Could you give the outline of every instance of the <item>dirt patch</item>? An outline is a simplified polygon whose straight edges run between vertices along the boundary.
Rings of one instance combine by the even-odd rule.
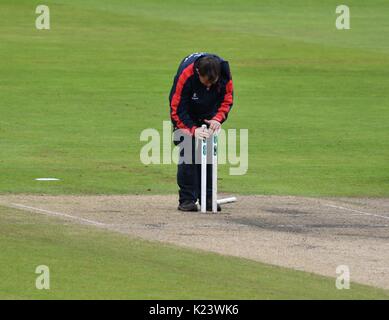
[[[389,289],[389,199],[316,198],[267,196],[241,196],[237,203],[224,205],[222,214],[182,213],[176,210],[176,196],[60,196],[2,195],[0,199],[0,204],[25,210],[35,213],[57,216],[66,221],[89,224],[141,238],[241,257],[272,264],[324,275],[336,278],[336,266],[347,264],[350,268],[352,281],[368,284]]]

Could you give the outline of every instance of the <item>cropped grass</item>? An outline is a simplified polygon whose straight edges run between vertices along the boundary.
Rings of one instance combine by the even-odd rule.
[[[60,219],[28,213],[0,206],[0,299],[389,299],[389,293],[383,290],[351,283],[351,290],[338,290],[335,286],[335,280],[307,273],[267,265],[247,260],[224,256],[138,240],[122,235],[90,227],[64,223]],[[49,267],[50,275],[50,290],[38,290],[35,285],[38,276],[35,272],[37,267],[43,265]]]
[[[179,62],[189,53],[201,51],[214,52],[230,61],[235,87],[235,106],[224,128],[249,128],[249,169],[245,176],[229,176],[228,165],[220,166],[220,190],[233,193],[326,196],[368,196],[387,197],[389,193],[389,28],[388,20],[389,1],[350,1],[351,30],[338,31],[335,27],[337,1],[303,0],[242,1],[114,0],[47,0],[51,15],[51,31],[35,30],[35,8],[41,2],[28,0],[2,0],[0,6],[0,193],[92,194],[171,193],[177,190],[174,165],[145,165],[140,162],[140,133],[147,128],[162,130],[162,120],[169,120],[168,94]],[[57,177],[60,182],[38,182],[33,179],[42,177]]]

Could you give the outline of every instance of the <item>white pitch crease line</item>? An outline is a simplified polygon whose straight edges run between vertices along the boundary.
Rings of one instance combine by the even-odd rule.
[[[11,203],[10,205],[14,207],[36,211],[46,214],[54,216],[59,216],[69,218],[75,220],[81,221],[95,226],[108,226],[107,224],[91,220],[78,217],[63,213],[37,208],[32,207],[23,205],[21,204]]]
[[[365,215],[369,216],[380,217],[378,218],[388,219],[389,221],[389,216],[386,216],[374,214],[366,212],[353,209],[348,208],[346,207],[338,206],[334,205],[324,204],[326,206],[335,208],[340,209],[346,210],[354,212]]]

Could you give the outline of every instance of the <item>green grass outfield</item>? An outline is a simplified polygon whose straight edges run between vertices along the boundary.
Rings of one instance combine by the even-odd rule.
[[[335,8],[339,1],[330,0],[262,1],[200,1],[46,0],[51,10],[51,31],[35,30],[35,8],[42,1],[20,0],[2,0],[0,7],[0,193],[94,194],[149,193],[171,193],[176,191],[175,166],[145,166],[139,162],[140,132],[146,128],[162,128],[162,120],[169,120],[167,97],[178,63],[188,53],[200,51],[215,52],[229,60],[235,82],[236,103],[225,128],[249,128],[249,170],[246,176],[228,176],[227,166],[220,168],[220,190],[227,192],[268,194],[374,196],[389,197],[389,2],[382,0],[355,0],[347,2],[351,9],[351,31],[335,30]],[[61,182],[47,183],[35,182],[34,177],[61,177]]]
[[[95,228],[64,224],[60,220],[12,209],[0,207],[0,299],[291,299],[389,299],[389,292],[351,283],[351,290],[336,290],[335,280],[311,274],[265,265],[247,260],[223,256],[132,239],[127,236],[100,230]],[[41,264],[50,267],[50,290],[36,290],[35,285],[35,268]]]

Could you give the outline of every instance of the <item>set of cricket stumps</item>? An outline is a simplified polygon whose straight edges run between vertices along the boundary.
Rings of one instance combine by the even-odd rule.
[[[217,204],[222,204],[234,202],[238,199],[233,197],[222,199],[217,200],[217,191],[218,155],[218,136],[217,132],[212,134],[209,140],[211,141],[212,159],[212,213],[217,213]],[[200,209],[202,213],[206,213],[207,187],[207,166],[208,152],[207,139],[201,139],[201,204]],[[204,124],[201,128],[205,129],[208,127]]]

